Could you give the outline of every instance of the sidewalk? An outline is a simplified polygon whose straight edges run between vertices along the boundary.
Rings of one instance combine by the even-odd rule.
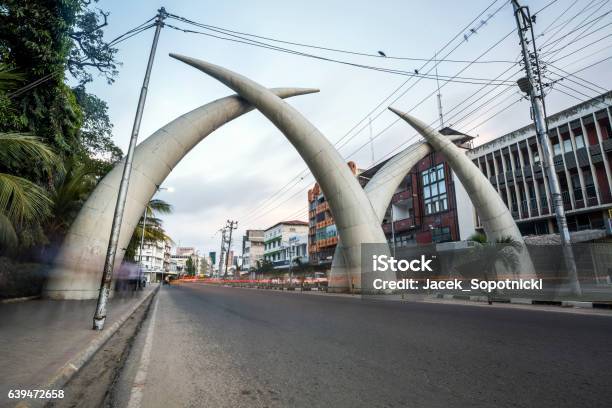
[[[48,384],[61,375],[61,371],[69,362],[73,361],[98,342],[103,341],[106,334],[114,323],[124,320],[140,303],[156,289],[158,285],[151,285],[142,291],[132,292],[115,296],[110,300],[104,332],[92,331],[92,321],[96,305],[96,300],[77,301],[73,300],[58,301],[52,300],[32,300],[14,303],[0,304],[0,380],[0,406],[15,406],[19,400],[9,400],[7,394],[10,389],[45,389]]]

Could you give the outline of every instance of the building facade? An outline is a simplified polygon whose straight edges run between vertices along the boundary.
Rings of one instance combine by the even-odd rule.
[[[382,226],[391,247],[399,247],[420,244],[439,243],[464,240],[474,234],[476,221],[471,203],[467,193],[446,162],[444,156],[440,153],[432,152],[421,160],[412,168],[398,187],[382,221]],[[333,218],[326,203],[324,195],[317,184],[308,192],[309,210],[309,252],[311,264],[326,269],[330,267],[338,239]],[[366,170],[359,170],[353,162],[348,163],[363,187],[392,157]],[[458,132],[450,128],[445,128],[439,131],[446,136],[456,135],[463,136],[456,143],[467,151],[471,146],[472,137]]]
[[[177,247],[175,253],[171,255],[171,259],[176,265],[176,269],[179,275],[187,274],[186,273],[187,260],[190,259],[193,265],[195,270],[195,274],[198,274],[200,267],[200,257],[198,251],[193,247]]]
[[[314,265],[321,265],[330,266],[338,240],[337,229],[332,215],[324,194],[317,182],[312,189],[308,190],[309,229],[308,232],[308,252],[310,263]],[[356,164],[352,161],[347,163],[353,174],[357,176],[359,171]]]
[[[275,269],[288,268],[291,261],[297,258],[303,263],[308,263],[308,223],[303,221],[293,220],[291,221],[282,221],[269,228],[264,231],[264,259],[271,262]]]
[[[391,247],[399,247],[422,244],[440,243],[465,240],[475,233],[475,218],[472,205],[467,193],[441,153],[433,152],[422,159],[412,168],[398,187],[387,210],[382,223],[383,229]],[[446,126],[438,132],[448,136],[460,136],[463,137],[454,143],[467,151],[471,146],[472,137],[456,131]],[[387,161],[385,161],[360,173],[360,182],[364,186]]]
[[[148,282],[158,282],[163,272],[166,274],[170,272],[171,246],[169,242],[161,240],[154,242],[144,243],[142,249],[142,256],[141,258],[140,247],[136,248],[135,262],[140,262],[144,275]]]
[[[548,117],[548,142],[553,155],[554,167],[558,177],[570,231],[609,228],[612,205],[612,144],[611,117],[612,91]],[[534,125],[529,125],[473,149],[467,154],[492,183],[510,210],[521,231],[525,235],[554,233],[556,229],[547,178],[541,162],[542,148],[535,134]]]
[[[262,260],[264,255],[264,230],[246,230],[242,242],[242,269],[248,272],[252,268],[257,268],[257,262]]]

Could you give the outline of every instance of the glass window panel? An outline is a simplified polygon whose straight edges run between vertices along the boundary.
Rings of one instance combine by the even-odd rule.
[[[440,194],[442,194],[446,192],[446,188],[445,181],[440,181],[438,184],[438,190]]]
[[[444,179],[444,171],[443,167],[442,167],[438,169],[438,179],[440,180]]]
[[[575,138],[576,148],[578,149],[583,148],[585,147],[583,135],[576,135]]]
[[[422,177],[423,181],[424,186],[425,185],[429,183],[429,178],[428,173],[424,172],[426,173],[423,173]]]
[[[432,171],[430,177],[430,182],[435,182],[437,180],[437,176],[435,171]]]
[[[425,186],[423,190],[424,192],[424,196],[425,198],[429,198],[431,195],[430,188],[429,186]]]
[[[431,195],[434,196],[438,195],[438,185],[436,184],[432,184],[431,187]]]
[[[563,144],[564,152],[567,153],[572,151],[572,146],[571,139],[568,138],[563,141]]]

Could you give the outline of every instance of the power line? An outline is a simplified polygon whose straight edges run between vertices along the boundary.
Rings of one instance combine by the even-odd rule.
[[[11,99],[15,98],[36,87],[46,82],[55,76],[65,72],[65,67],[55,70],[32,82],[8,94],[7,97]],[[154,23],[144,26],[157,17],[152,17],[152,18],[122,34],[107,43],[104,48],[109,48],[133,37],[156,25]],[[79,60],[78,63],[84,62],[91,58],[87,56]]]
[[[308,44],[278,39],[229,29],[207,24],[197,22],[178,15],[169,14],[169,17],[173,19],[218,33],[226,35],[234,35],[238,38],[250,37],[278,43],[308,48],[359,56],[371,57],[380,59],[418,61],[424,61],[429,62],[431,58],[405,57],[401,57],[391,56],[346,50],[317,45]],[[503,63],[513,63],[513,61],[503,60],[488,60],[477,62],[480,64]],[[468,60],[442,59],[439,62],[458,63],[468,63]],[[481,24],[478,28],[482,27]]]
[[[344,139],[348,136],[362,123],[366,120],[371,118],[373,113],[385,104],[413,78],[411,77],[406,80],[386,97],[381,100],[377,105],[360,120],[346,133],[338,140],[333,144],[336,146]],[[499,1],[497,0],[493,0],[490,4],[463,28],[458,31],[443,47],[434,54],[431,59],[423,64],[419,69],[420,70],[424,69],[432,60],[437,59],[437,55],[443,51],[458,38],[460,37],[463,32],[483,15]],[[413,84],[392,101],[389,103],[393,104],[402,97],[420,81],[418,78]],[[460,42],[450,51],[443,57],[443,59],[447,57],[465,42]],[[310,169],[306,168],[291,180],[308,174],[309,170]],[[489,19],[496,15],[505,5],[504,4],[492,13]],[[374,118],[375,121],[384,112],[386,112],[386,106]],[[260,211],[261,206],[258,206],[253,213],[253,211],[249,212],[254,214]],[[363,129],[362,129],[349,138],[349,140],[357,136]],[[431,72],[437,65],[436,63],[428,72]],[[292,181],[290,180],[288,184]]]
[[[538,51],[542,51],[542,50],[551,46],[558,43],[567,37],[583,28],[588,25],[593,24],[604,18],[606,16],[612,13],[612,10],[607,12],[573,29],[562,36],[549,43],[538,48]],[[604,28],[610,24],[608,24],[600,28],[600,29]],[[600,9],[596,9],[593,13],[597,12]]]
[[[240,43],[272,50],[290,54],[348,66],[392,74],[434,80],[436,80],[436,76],[432,75],[418,73],[418,69],[413,72],[368,65],[311,54],[289,49],[270,45],[246,39],[241,40],[218,36],[200,31],[185,29],[170,24],[166,24],[167,27],[183,32],[203,35],[227,41]],[[462,83],[467,84],[480,85],[485,82],[489,81],[489,79],[483,78],[461,77],[454,76],[452,82]],[[443,78],[450,78],[449,76],[439,75]]]
[[[488,50],[484,52],[481,56],[486,54],[489,50],[493,48],[497,45],[513,32],[515,31],[513,29],[509,34]],[[255,217],[249,221],[252,221],[259,218],[264,215],[270,212],[273,209],[271,209],[260,215],[257,217]],[[374,137],[375,138],[379,136],[383,133],[393,125],[393,122],[391,125],[386,128],[381,132]],[[551,4],[555,2],[555,0],[554,0],[540,10],[537,12],[540,12]],[[298,192],[292,195],[289,199],[285,200],[285,202],[294,197],[299,193],[302,191],[298,191]],[[459,34],[457,35],[444,47],[445,49],[447,45],[455,39],[456,39]],[[376,110],[386,99],[387,101],[389,97],[387,97],[384,101],[379,104],[374,110]],[[401,88],[401,85],[400,88],[396,89],[390,96],[391,96]],[[365,119],[363,119],[359,122],[358,122],[356,126],[360,124]],[[361,148],[356,151],[352,153],[351,154],[351,155],[355,153],[360,150],[363,146]],[[489,8],[496,2],[494,2],[487,8]],[[370,114],[365,117],[366,118],[367,118],[371,115],[372,111]],[[496,12],[500,10],[502,8],[500,7]],[[380,112],[376,117],[380,116]],[[362,128],[357,134],[363,130]],[[396,98],[396,100],[398,99],[400,98]],[[343,138],[347,136],[345,134],[345,136]],[[344,146],[346,143],[342,145]],[[507,72],[507,69],[506,71],[503,72]],[[485,87],[483,86],[484,87],[480,89],[482,89]],[[353,130],[355,127],[354,125]],[[421,104],[423,102],[422,100]],[[355,136],[354,134],[353,138]],[[347,156],[350,157],[350,155]],[[258,210],[254,211],[257,212],[257,211]],[[402,86],[404,85],[403,83]],[[400,97],[402,96],[401,94]],[[474,59],[473,61],[475,61]],[[516,66],[516,63],[515,64]],[[503,76],[503,73],[502,74]],[[498,77],[499,79],[499,76]],[[349,132],[350,134],[350,131]],[[367,143],[366,144],[367,146]]]

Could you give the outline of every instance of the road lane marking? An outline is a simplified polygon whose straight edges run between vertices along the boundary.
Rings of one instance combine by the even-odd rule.
[[[159,297],[156,297],[152,312],[151,318],[147,332],[139,367],[134,379],[134,382],[131,389],[129,401],[127,407],[130,408],[140,408],[141,406],[143,395],[143,391],[146,384],[147,374],[150,361],[152,346],[154,335],[156,316],[159,299]]]

